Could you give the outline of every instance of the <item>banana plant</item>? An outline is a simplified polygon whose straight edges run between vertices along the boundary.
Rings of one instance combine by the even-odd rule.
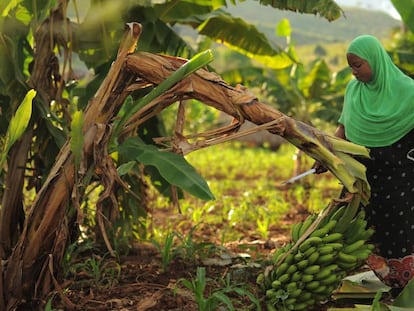
[[[1,265],[2,277],[0,281],[0,310],[13,310],[24,301],[30,301],[35,295],[45,297],[55,282],[55,274],[72,234],[71,229],[79,218],[79,197],[73,197],[76,173],[80,179],[76,186],[85,189],[94,176],[105,189],[97,205],[96,224],[102,231],[104,241],[113,254],[105,229],[104,216],[112,217],[104,207],[108,201],[117,207],[117,196],[110,191],[116,182],[122,186],[126,186],[119,176],[112,158],[104,147],[109,145],[111,123],[124,102],[129,91],[121,94],[110,92],[124,89],[117,84],[136,79],[121,69],[126,55],[136,50],[134,42],[141,34],[137,27],[125,37],[122,29],[125,19],[142,21],[144,27],[139,46],[140,51],[161,52],[181,56],[192,56],[196,53],[173,29],[175,23],[189,25],[205,36],[239,50],[248,55],[262,57],[265,61],[270,56],[280,60],[280,68],[292,61],[253,27],[224,13],[221,8],[228,1],[177,1],[164,3],[135,1],[124,2],[104,1],[73,1],[69,7],[67,1],[37,1],[36,5],[29,1],[0,2],[0,104],[2,111],[0,128],[1,134],[5,134],[11,123],[10,116],[15,114],[28,89],[35,89],[38,95],[31,116],[31,121],[21,137],[8,152],[7,170],[3,171],[7,191],[2,196],[1,239],[0,257],[7,266]],[[333,19],[342,13],[334,1],[326,0],[304,2],[295,0],[289,4],[260,1],[264,5],[315,14],[317,12],[326,18]],[[88,67],[94,69],[95,77],[91,82],[86,75],[83,81],[79,80],[73,62],[74,51]],[[26,200],[25,185],[34,192],[30,210],[24,214],[23,204]],[[70,114],[71,103],[77,101],[80,113]],[[230,33],[215,28],[215,24],[239,31]],[[134,195],[135,200],[131,205],[140,206],[139,196]],[[28,179],[22,167],[33,174]],[[128,205],[131,201],[120,199],[121,204]],[[118,50],[117,41],[126,44]],[[133,193],[128,187],[124,187],[125,192]],[[79,155],[81,148],[86,154]],[[139,98],[144,94],[133,94]],[[84,68],[79,75],[85,75]],[[84,140],[80,135],[81,126]],[[151,90],[140,89],[145,93]],[[84,9],[90,3],[90,9]]]

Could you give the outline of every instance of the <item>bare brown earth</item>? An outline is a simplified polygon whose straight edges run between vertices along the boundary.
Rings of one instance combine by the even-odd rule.
[[[183,278],[189,280],[195,277],[197,266],[205,266],[209,281],[204,296],[225,285],[217,280],[223,280],[227,274],[232,273],[232,284],[238,284],[247,288],[263,301],[263,294],[255,285],[256,277],[262,268],[247,263],[260,262],[273,250],[289,240],[290,233],[288,228],[290,224],[304,219],[309,214],[305,209],[299,208],[287,213],[282,221],[277,227],[271,228],[270,240],[262,240],[246,232],[245,240],[226,244],[225,249],[215,248],[203,258],[199,256],[192,261],[187,261],[176,257],[168,266],[167,271],[163,272],[160,252],[152,243],[136,243],[128,255],[120,258],[121,273],[117,279],[101,279],[96,283],[92,272],[86,272],[82,270],[71,280],[66,282],[65,303],[57,293],[54,297],[54,310],[120,310],[159,311],[163,310],[194,311],[198,309],[192,292],[185,288],[179,280]],[[241,297],[229,294],[233,301],[236,310],[257,310],[246,297]],[[214,237],[215,228],[204,226],[197,233],[193,240],[198,240],[202,237]],[[156,218],[163,219],[174,216],[175,211],[165,209],[157,211]],[[339,305],[329,301],[314,310],[326,310],[330,307]],[[111,259],[101,259],[108,267],[116,263]],[[244,258],[243,254],[252,256],[248,259]],[[266,309],[262,302],[262,311]]]
[[[250,286],[250,290],[259,297],[262,295],[255,286],[256,275],[260,272],[260,268],[247,268],[246,260],[236,254],[247,253],[254,258],[260,258],[267,255],[276,247],[286,242],[289,237],[289,229],[273,229],[272,238],[266,241],[257,239],[253,236],[245,240],[226,245],[227,253],[234,257],[229,261],[222,260],[218,251],[208,257],[211,263],[205,258],[195,262],[187,262],[179,258],[174,259],[170,264],[166,272],[162,271],[161,255],[156,247],[149,243],[138,243],[134,246],[129,255],[120,258],[121,272],[119,280],[112,286],[90,286],[94,277],[81,271],[76,280],[70,285],[70,289],[66,294],[68,299],[80,310],[143,310],[153,311],[168,310],[193,311],[198,310],[192,293],[177,281],[183,278],[190,280],[196,275],[196,268],[206,262],[206,275],[212,279],[222,279],[228,272],[240,273],[234,277],[239,279],[239,283]],[[285,220],[286,224],[302,218],[303,214],[287,214]],[[246,298],[242,300],[236,310],[246,310],[251,303]],[[157,217],[161,218],[173,216],[166,210],[157,212]],[[196,233],[205,236],[212,236],[209,227],[205,226],[204,231]],[[206,297],[209,290],[213,290],[215,284],[218,288],[224,285],[211,282],[207,288]],[[68,309],[57,296],[58,302],[54,308]],[[242,268],[237,270],[237,264]]]

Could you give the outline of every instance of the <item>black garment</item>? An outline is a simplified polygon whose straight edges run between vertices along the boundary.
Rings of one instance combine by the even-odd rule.
[[[373,242],[379,246],[378,255],[387,258],[399,258],[414,253],[414,160],[407,159],[407,153],[414,148],[414,130],[413,130],[391,146],[370,148],[371,159],[364,159],[360,161],[367,166],[367,177],[371,187],[371,198],[369,204],[365,208],[368,225],[374,227],[375,231],[373,238]],[[414,151],[410,154],[414,157]]]

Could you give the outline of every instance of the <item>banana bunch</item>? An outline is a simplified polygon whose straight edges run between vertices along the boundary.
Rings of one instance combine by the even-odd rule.
[[[340,284],[342,279],[350,272],[360,267],[375,247],[367,242],[373,233],[373,229],[367,228],[364,211],[360,210],[350,221],[346,210],[349,206],[343,205],[337,207],[328,215],[318,222],[314,229],[309,234],[308,230],[317,219],[318,215],[310,215],[302,222],[294,224],[291,229],[292,241],[273,254],[272,264],[266,271],[258,276],[257,282],[266,293],[266,303],[269,311],[278,310],[310,310],[316,305],[323,301],[327,300]],[[343,221],[347,221],[345,226]]]

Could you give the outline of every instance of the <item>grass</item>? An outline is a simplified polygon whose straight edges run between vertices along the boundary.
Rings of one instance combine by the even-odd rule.
[[[170,232],[172,227],[176,232],[185,231],[198,225],[198,232],[204,232],[204,238],[213,239],[212,243],[224,243],[246,239],[273,239],[272,232],[276,229],[285,226],[282,220],[289,212],[300,210],[317,212],[327,205],[330,200],[338,195],[340,186],[334,177],[328,173],[320,176],[313,175],[305,178],[298,183],[287,187],[281,186],[282,182],[292,176],[294,164],[293,158],[296,148],[288,144],[283,144],[279,150],[275,151],[264,148],[245,147],[239,143],[229,143],[223,145],[212,147],[187,155],[187,160],[195,167],[208,183],[216,199],[206,202],[187,195],[180,201],[181,215],[176,211],[175,216],[164,219],[154,216],[152,228],[157,228],[158,238],[160,242],[165,239],[163,232]],[[166,198],[158,197],[152,208],[155,212],[168,209],[171,205]],[[304,170],[311,167],[313,160],[309,158],[305,160]],[[206,236],[206,226],[212,231],[211,237]]]

